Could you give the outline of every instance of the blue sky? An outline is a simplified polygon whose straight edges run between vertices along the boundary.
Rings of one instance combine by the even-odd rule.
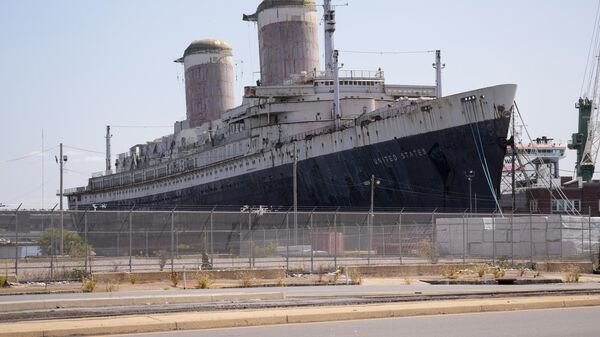
[[[253,13],[260,1],[240,0],[217,1],[195,0],[52,0],[0,0],[0,170],[0,203],[13,207],[22,202],[26,208],[51,207],[57,203],[58,169],[53,159],[59,150],[48,151],[44,156],[34,154],[42,148],[42,129],[46,150],[62,142],[70,147],[65,152],[70,158],[65,176],[65,188],[86,185],[89,174],[104,169],[103,154],[72,149],[76,148],[103,152],[105,125],[167,126],[186,117],[181,65],[173,63],[193,39],[222,38],[233,45],[239,101],[243,86],[253,83],[259,68],[255,25],[241,21],[242,13]],[[341,50],[402,51],[441,49],[447,67],[444,72],[444,92],[450,94],[502,83],[519,84],[517,100],[533,137],[546,135],[566,142],[576,129],[577,115],[574,105],[580,93],[597,4],[597,0],[560,1],[556,0],[435,0],[425,1],[345,0],[350,6],[338,8],[336,47]],[[384,70],[389,84],[434,84],[433,54],[373,55],[341,53],[346,69]],[[113,153],[126,152],[130,146],[170,133],[168,128],[114,128]],[[561,163],[564,170],[572,170],[573,155]],[[26,155],[33,155],[23,160],[9,161]]]

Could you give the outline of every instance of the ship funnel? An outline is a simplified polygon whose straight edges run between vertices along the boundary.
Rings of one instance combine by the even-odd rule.
[[[232,49],[226,42],[219,40],[207,39],[192,42],[185,51],[184,56],[175,62],[183,63],[185,70],[185,79],[187,118],[190,127],[198,127],[208,122],[219,119],[222,113],[234,107],[235,103],[234,90],[234,75],[232,55]]]
[[[257,22],[258,28],[262,85],[270,86],[275,85],[283,85],[285,80],[294,74],[299,74],[304,71],[310,74],[316,69],[320,69],[317,16],[316,4],[314,0],[264,0],[258,7],[255,14],[242,16],[244,21]]]

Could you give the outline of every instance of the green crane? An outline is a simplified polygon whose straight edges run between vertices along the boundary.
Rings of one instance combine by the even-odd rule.
[[[576,173],[577,177],[581,177],[583,181],[589,182],[593,177],[597,152],[597,150],[595,155],[592,150],[594,141],[594,136],[595,130],[594,126],[590,121],[592,116],[592,112],[595,108],[593,102],[588,98],[580,98],[576,106],[579,111],[578,132],[573,134],[571,143],[568,146],[568,148],[577,151]]]

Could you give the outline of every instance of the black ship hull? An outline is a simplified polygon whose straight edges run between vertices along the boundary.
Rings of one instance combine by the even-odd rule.
[[[496,200],[499,190],[503,162],[506,152],[509,117],[500,118],[388,141],[300,161],[297,165],[298,205],[303,208],[356,209],[368,209],[371,201],[370,179],[373,174],[377,182],[374,192],[374,204],[376,209],[416,211],[463,212],[471,205],[479,211],[492,211],[496,209]],[[293,203],[293,164],[288,164],[206,184],[152,196],[107,203],[107,209],[169,209],[188,210],[210,208],[216,205],[225,206],[235,209],[245,205],[290,207]],[[76,209],[91,209],[92,205],[79,204]],[[470,183],[466,173],[472,170],[474,175]]]

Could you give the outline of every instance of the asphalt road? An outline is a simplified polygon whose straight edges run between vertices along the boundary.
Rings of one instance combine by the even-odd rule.
[[[277,337],[304,337],[308,336],[323,337],[412,337],[482,337],[503,337],[507,336],[516,337],[599,337],[598,318],[600,314],[600,307],[588,308],[562,309],[492,313],[417,317],[391,319],[356,321],[259,327],[207,330],[197,331],[126,335],[130,337]]]
[[[239,293],[282,292],[288,297],[330,296],[335,295],[340,296],[394,293],[395,294],[413,294],[418,293],[427,294],[447,294],[471,292],[490,292],[509,291],[542,290],[595,289],[600,289],[600,283],[580,283],[578,284],[518,285],[429,285],[372,285],[350,286],[320,286],[298,287],[287,287],[279,288],[275,287],[259,288],[227,289],[215,289],[201,290],[197,289],[183,290],[132,291],[128,292],[52,294],[20,295],[14,295],[0,296],[0,302],[41,300],[58,299],[84,299],[129,297],[168,296],[190,294],[208,294]]]

